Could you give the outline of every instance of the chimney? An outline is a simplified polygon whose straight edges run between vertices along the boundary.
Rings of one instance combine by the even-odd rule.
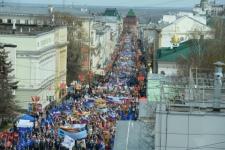
[[[219,111],[220,111],[221,96],[222,80],[223,75],[222,68],[225,64],[222,62],[219,61],[213,64],[217,67],[215,67],[214,82],[214,101],[213,110],[218,112]]]

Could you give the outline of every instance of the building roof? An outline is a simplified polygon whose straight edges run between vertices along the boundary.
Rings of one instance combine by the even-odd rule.
[[[159,48],[157,51],[157,60],[159,61],[172,62],[176,62],[180,57],[187,58],[188,58],[188,57],[192,51],[196,50],[197,49],[195,45],[195,42],[197,41],[191,40],[184,42],[179,45],[179,47],[174,47],[172,50],[170,47],[166,48]]]
[[[136,17],[135,13],[134,13],[133,9],[130,9],[127,14],[127,17]]]
[[[201,0],[200,3],[208,3],[208,0]]]
[[[14,5],[16,6],[7,6],[1,7],[0,11],[0,15],[18,16],[45,16],[49,15],[49,12],[47,7],[28,7],[20,6]]]
[[[16,29],[13,34],[12,26],[14,25],[10,24],[0,24],[0,35],[27,35],[32,36],[37,35],[51,31],[56,27],[49,26],[45,26],[29,25],[18,25],[17,24]]]
[[[50,15],[49,10],[50,9],[46,6],[30,6],[18,4],[16,5],[7,5],[3,7],[1,7],[0,12],[0,16],[27,16],[31,17],[42,16],[48,16]],[[79,9],[81,8],[67,7],[66,6],[66,10],[64,7],[56,7],[58,6],[54,7],[54,12],[64,12],[69,13],[76,16],[82,17],[86,17],[90,16],[89,11],[85,12],[83,12]]]
[[[106,8],[106,9],[103,15],[106,16],[115,16],[115,17],[119,15],[119,14],[116,8]]]
[[[153,130],[153,126],[148,123],[143,122],[139,121],[118,121],[116,128],[116,132],[114,145],[113,150],[150,150],[154,148],[154,140],[151,133]]]
[[[95,19],[95,21],[98,21],[108,23],[118,23],[119,20],[120,22],[120,17],[108,16],[96,16]]]
[[[176,20],[171,23],[163,22],[160,23],[156,26],[158,27],[156,28],[163,29],[175,24],[182,23],[184,19],[188,19],[193,21],[203,26],[204,26],[208,27],[209,30],[211,28],[209,27],[208,26],[204,24],[200,21],[188,16],[183,16],[176,19]]]

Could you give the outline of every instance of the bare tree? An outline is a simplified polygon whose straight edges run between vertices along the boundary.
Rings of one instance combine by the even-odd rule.
[[[189,69],[192,68],[204,68],[209,70],[213,70],[214,66],[213,67],[213,63],[219,60],[220,61],[225,61],[225,51],[224,53],[225,47],[225,21],[219,18],[217,18],[213,20],[213,29],[215,37],[216,38],[210,39],[206,39],[196,38],[192,38],[197,40],[192,40],[190,43],[192,48],[190,54],[188,58],[180,58],[177,63],[178,65],[179,70],[178,70],[180,74],[187,75],[188,75]],[[199,36],[204,35],[200,32],[196,31],[192,36],[196,36],[201,37]]]
[[[81,51],[82,43],[84,40],[84,36],[85,38],[84,32],[82,28],[82,20],[77,17],[72,15],[68,13],[55,12],[54,14],[55,18],[55,24],[58,25],[67,25],[68,29],[68,38],[69,44],[68,44],[67,71],[67,83],[71,83],[74,79],[77,79],[79,74],[81,70]]]

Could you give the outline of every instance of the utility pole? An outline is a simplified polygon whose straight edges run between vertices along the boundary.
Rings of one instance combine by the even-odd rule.
[[[157,73],[157,53],[158,43],[156,46],[156,42],[158,42],[159,38],[159,33],[155,28],[155,39],[153,41],[153,73]]]
[[[91,78],[90,80],[91,70],[91,28],[90,30],[91,24],[91,17],[89,17],[89,42],[88,55],[88,64],[89,62],[88,67],[88,74],[89,84],[89,89],[90,87],[91,82],[90,84],[90,82]]]
[[[153,42],[153,73],[156,73],[156,57],[157,59],[156,54],[155,43],[155,39]]]

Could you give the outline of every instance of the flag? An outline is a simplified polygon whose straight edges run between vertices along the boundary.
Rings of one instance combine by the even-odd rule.
[[[70,137],[67,135],[65,135],[64,138],[64,140],[62,144],[64,147],[69,148],[69,150],[73,150],[72,149],[75,144],[75,140]]]

